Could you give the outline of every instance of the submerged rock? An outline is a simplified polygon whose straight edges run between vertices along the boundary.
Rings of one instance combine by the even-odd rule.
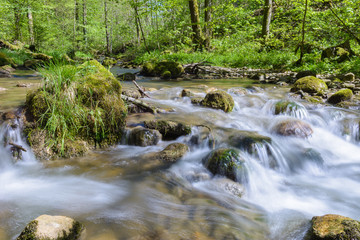
[[[187,135],[191,133],[191,126],[185,124],[173,122],[173,121],[158,120],[154,120],[152,121],[145,121],[144,124],[146,128],[158,130],[162,135],[164,140],[174,140],[181,136],[183,136]]]
[[[313,76],[306,76],[308,77],[304,77],[296,81],[294,85],[291,89],[290,91],[292,92],[296,92],[300,90],[301,90],[304,92],[314,94],[324,94],[324,93],[328,88],[325,82],[324,81]]]
[[[287,113],[291,113],[301,108],[301,106],[295,102],[287,101],[280,101],[275,104],[275,115],[283,114]]]
[[[311,223],[311,227],[306,235],[305,240],[351,240],[360,239],[360,222],[347,217],[339,215],[329,214],[322,216],[316,216],[312,218]]]
[[[246,172],[244,164],[244,161],[235,150],[226,148],[222,148],[214,150],[207,156],[203,159],[203,163],[208,170],[215,175],[217,174],[220,175],[225,176],[232,180],[242,182],[246,181]]]
[[[352,99],[353,98],[353,94],[352,90],[348,89],[344,89],[340,90],[335,93],[328,98],[327,102],[331,104],[337,104],[344,101],[348,101]]]
[[[85,227],[80,223],[71,218],[63,216],[57,216],[41,215],[34,220],[29,223],[22,232],[16,240],[80,240],[84,239],[85,235]]]
[[[189,148],[186,144],[180,143],[173,143],[169,145],[157,155],[163,161],[167,163],[173,163],[177,161],[183,157],[189,150]]]
[[[285,136],[293,136],[302,138],[306,138],[310,136],[313,132],[313,131],[310,125],[300,120],[294,119],[288,119],[282,121],[278,123],[274,126],[273,131],[280,135]]]
[[[146,147],[145,146],[157,145],[158,143],[161,139],[161,135],[159,131],[151,129],[146,129],[141,127],[137,127],[137,128],[132,129],[129,135],[128,144],[131,145]]]
[[[264,136],[254,131],[237,131],[231,135],[228,142],[231,146],[244,150],[252,154],[255,150],[255,145],[258,144],[271,143],[272,141],[270,137]]]
[[[220,109],[224,111],[225,112],[231,112],[233,109],[234,105],[234,101],[231,95],[223,91],[217,90],[218,91],[214,91],[207,94],[204,99],[201,103],[203,106],[212,108],[216,109]]]

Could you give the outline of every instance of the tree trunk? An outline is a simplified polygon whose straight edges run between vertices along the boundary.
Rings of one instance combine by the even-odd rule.
[[[138,12],[137,3],[137,1],[134,1],[134,5],[135,17],[137,20],[138,26],[141,32],[141,33],[145,47],[148,53],[150,54],[150,52],[148,48],[146,40],[142,26]]]
[[[106,38],[106,45],[107,53],[110,54],[112,53],[112,50],[110,40],[110,33],[108,19],[108,8],[107,4],[108,4],[107,0],[104,0],[104,6],[105,18],[105,22]]]
[[[139,46],[141,42],[140,30],[137,16],[135,16],[135,22],[136,28],[137,38],[137,42]]]
[[[210,46],[212,35],[211,21],[211,17],[212,9],[211,10],[212,5],[212,1],[210,0],[205,0],[205,6],[204,4],[205,10],[205,46],[208,50],[210,47]]]
[[[32,10],[30,4],[31,3],[28,3],[28,7],[27,11],[28,21],[29,35],[30,41],[30,45],[34,46],[35,44],[34,30],[33,19]]]
[[[268,37],[270,33],[270,28],[272,13],[272,0],[265,0],[264,9],[263,21],[262,28],[262,37],[266,40]]]
[[[20,41],[21,35],[21,28],[20,24],[21,16],[19,7],[18,3],[15,3],[14,10],[14,23],[15,21],[14,28],[15,28],[14,31],[15,33],[14,40],[16,40]]]
[[[302,25],[302,39],[300,47],[300,57],[298,61],[297,60],[297,64],[301,64],[302,62],[302,60],[304,55],[304,51],[305,35],[305,29],[306,19],[308,4],[308,0],[305,0],[305,8],[303,20]]]
[[[83,0],[83,35],[85,44],[85,48],[86,50],[88,45],[87,30],[87,9],[86,0]]]
[[[74,11],[73,28],[73,49],[74,53],[78,48],[77,37],[78,24],[79,18],[78,9],[78,5],[79,5],[77,0],[74,0]]]
[[[200,21],[199,14],[198,4],[197,0],[189,0],[189,6],[191,18],[191,22],[193,33],[193,43],[195,44],[195,48],[198,49],[202,49],[203,47],[204,42],[200,25]]]

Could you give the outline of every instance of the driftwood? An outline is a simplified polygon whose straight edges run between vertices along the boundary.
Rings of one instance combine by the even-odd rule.
[[[147,95],[143,89],[143,88],[140,87],[134,79],[133,82],[137,88],[143,98],[145,95],[146,97],[151,98],[149,95]]]
[[[14,148],[18,149],[22,151],[27,152],[27,150],[20,145],[16,144],[12,142],[9,142],[9,146],[10,145]]]
[[[124,101],[129,102],[134,104],[142,109],[147,112],[154,113],[154,114],[158,112],[158,109],[154,107],[153,107],[146,103],[140,100],[130,97],[123,95],[121,95],[121,97]]]

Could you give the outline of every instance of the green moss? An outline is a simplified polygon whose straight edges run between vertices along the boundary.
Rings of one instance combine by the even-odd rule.
[[[171,72],[167,70],[168,71],[163,71],[165,72],[161,73],[161,78],[164,79],[170,79],[171,77]]]
[[[328,103],[333,104],[337,104],[343,101],[347,101],[352,99],[353,98],[353,94],[352,90],[348,89],[343,89],[338,91],[329,97],[328,102]]]
[[[106,57],[103,62],[102,64],[107,67],[110,67],[116,64],[117,62],[117,60],[112,58]]]
[[[0,53],[0,66],[9,65],[14,65],[14,63],[5,53],[1,52]]]
[[[291,92],[295,92],[301,90],[305,92],[310,93],[321,94],[325,92],[328,88],[325,82],[324,81],[313,76],[306,76],[308,77],[304,77],[296,81],[293,87],[292,89],[291,87]]]
[[[143,66],[141,73],[146,76],[153,76],[155,75],[154,68],[154,64],[150,63],[151,62],[146,62]]]
[[[211,92],[207,94],[202,102],[202,105],[206,107],[214,108],[215,109],[220,109],[224,111],[225,112],[231,112],[233,109],[234,105],[234,101],[232,97],[227,93],[223,91],[217,90],[218,91]]]
[[[17,239],[18,240],[41,240],[36,237],[35,232],[37,231],[38,221],[34,220],[28,224],[22,232]]]
[[[48,112],[49,108],[49,107],[53,102],[52,96],[47,92],[40,89],[28,93],[26,97],[26,104],[28,111],[34,119],[35,120],[37,121],[41,119],[42,121],[46,121],[49,117],[50,112]]]
[[[183,67],[180,63],[172,61],[161,61],[163,62],[150,63],[148,62],[144,64],[141,73],[146,76],[160,76],[166,79],[171,78],[177,78],[181,76],[184,72],[184,68]]]
[[[82,236],[82,234],[85,229],[84,225],[77,221],[74,221],[73,226],[70,230],[68,235],[63,234],[65,235],[61,238],[57,239],[58,240],[80,240]]]
[[[204,164],[211,173],[225,176],[232,180],[237,181],[243,177],[238,174],[244,174],[245,168],[243,164],[244,161],[241,159],[239,155],[235,150],[223,148],[224,149],[218,149],[211,152],[207,157],[202,160]]]

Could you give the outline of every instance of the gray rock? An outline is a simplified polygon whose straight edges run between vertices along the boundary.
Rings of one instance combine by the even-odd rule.
[[[158,143],[161,139],[161,135],[159,131],[152,129],[148,129],[141,127],[137,127],[133,129],[132,129],[129,135],[128,143],[129,145],[142,146],[142,147],[154,145],[158,144]]]

